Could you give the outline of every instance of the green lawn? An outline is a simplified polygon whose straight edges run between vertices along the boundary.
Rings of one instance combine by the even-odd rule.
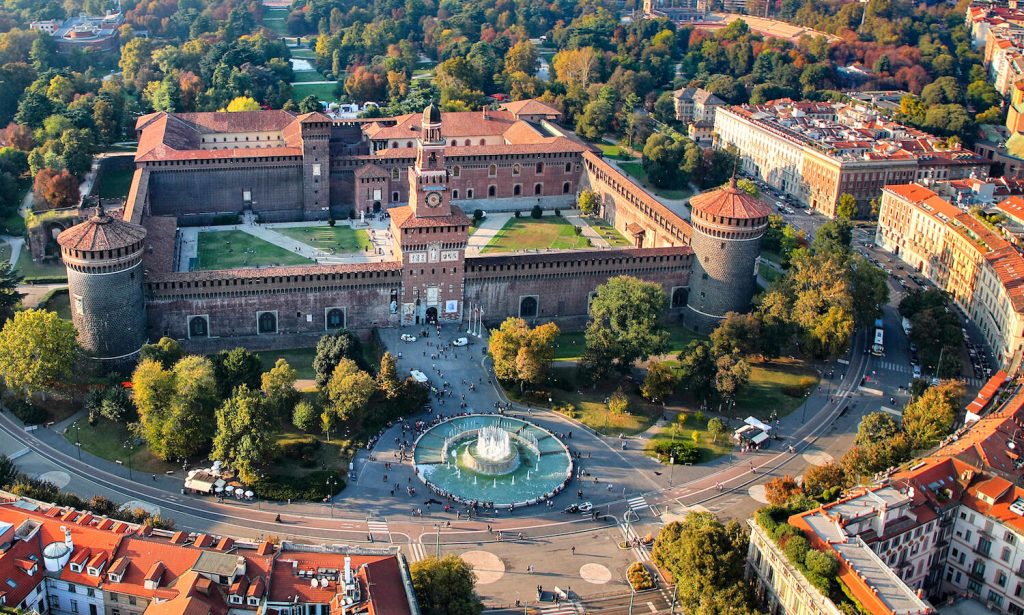
[[[327,79],[322,74],[315,70],[309,71],[293,71],[294,79],[293,83],[323,81]]]
[[[730,452],[733,448],[728,433],[719,434],[717,440],[713,439],[707,430],[707,419],[699,422],[695,415],[688,412],[680,413],[676,421],[660,429],[660,431],[649,440],[646,450],[649,455],[654,456],[654,448],[661,442],[678,442],[685,441],[694,442],[693,437],[694,430],[699,434],[696,445],[701,454],[700,463],[705,463]]]
[[[40,262],[33,262],[31,255],[26,245],[23,244],[15,270],[18,274],[27,279],[38,278],[49,278],[55,280],[62,280],[66,281],[67,277],[66,269],[61,261],[56,258]]]
[[[610,143],[607,141],[603,140],[598,142],[593,143],[602,153],[605,157],[620,159],[632,159],[633,157],[623,148],[617,144]]]
[[[104,171],[100,179],[99,193],[99,197],[103,199],[126,198],[129,192],[134,172],[133,168],[132,169],[118,170]]]
[[[52,292],[46,300],[40,304],[40,308],[56,312],[59,317],[68,320],[72,319],[70,304],[69,291],[65,288]]]
[[[279,357],[285,359],[296,372],[299,379],[310,379],[314,378],[312,363],[315,356],[315,348],[301,348],[299,349],[273,350],[257,352],[261,359],[263,370],[266,371],[273,367]]]
[[[559,216],[549,216],[536,220],[529,217],[511,218],[482,251],[483,253],[506,252],[533,249],[581,249],[590,247],[587,238],[577,235],[572,224]]]
[[[770,284],[782,277],[783,274],[769,264],[763,263],[759,265],[759,273],[764,280]]]
[[[9,261],[12,253],[12,248],[10,243],[4,242],[0,242],[0,261],[5,262]]]
[[[321,84],[304,84],[300,83],[292,86],[292,99],[297,102],[312,94],[322,101],[333,102],[338,100],[334,95],[335,83]]]
[[[616,229],[600,218],[587,218],[586,221],[593,229],[613,247],[631,247],[632,243],[627,239]]]
[[[541,406],[553,406],[564,409],[570,403],[574,409],[572,417],[600,433],[608,435],[634,435],[648,429],[663,413],[662,407],[648,402],[633,392],[630,386],[624,387],[630,401],[627,412],[619,414],[610,414],[605,401],[619,386],[619,381],[602,383],[595,386],[577,386],[575,367],[556,367],[552,369],[552,376],[564,383],[562,387],[553,387],[543,394],[553,400],[550,405],[545,398],[535,396],[529,400]],[[511,397],[515,397],[516,391],[508,391]]]
[[[689,190],[685,189],[665,189],[657,188],[647,182],[646,174],[640,162],[624,162],[619,164],[620,168],[635,179],[643,186],[649,189],[659,196],[668,199],[679,200],[687,198],[693,193]]]
[[[64,435],[72,444],[80,440],[83,450],[105,459],[122,462],[125,466],[129,465],[129,450],[123,445],[132,437],[126,425],[114,423],[101,417],[94,426],[90,426],[86,420],[80,420],[68,427]],[[131,467],[136,471],[143,473],[163,473],[170,470],[176,470],[180,476],[182,466],[161,461],[153,455],[144,443],[134,447],[131,457]]]
[[[306,48],[289,48],[290,54],[292,58],[312,59],[310,60],[317,58],[314,50]]]
[[[285,20],[290,12],[288,8],[265,8],[263,12],[263,25],[279,36],[287,36]]]
[[[817,372],[802,361],[791,359],[780,358],[775,360],[752,364],[750,380],[747,386],[743,388],[738,396],[735,411],[736,416],[740,418],[750,415],[766,420],[774,410],[781,417],[790,413],[801,405],[809,392],[815,387],[819,380]]]
[[[0,215],[0,233],[16,236],[20,236],[24,235],[26,229],[25,224],[25,220],[17,210],[13,210],[4,215]]]
[[[336,226],[286,227],[273,228],[273,230],[315,248],[336,253],[361,252],[372,245],[367,231],[355,229],[346,224]]]
[[[313,261],[251,235],[242,231],[231,230],[202,232],[198,235],[198,263],[192,268],[200,270],[227,269],[245,267],[312,264]]]
[[[584,332],[561,332],[556,341],[555,360],[566,361],[575,361],[580,359],[584,353],[585,347]],[[692,340],[706,338],[681,325],[671,325],[667,327],[669,333],[668,354],[678,354]]]

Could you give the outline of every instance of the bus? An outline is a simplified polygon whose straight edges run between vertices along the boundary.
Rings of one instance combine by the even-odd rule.
[[[884,327],[882,319],[875,319],[874,342],[871,348],[871,354],[875,356],[884,356]]]

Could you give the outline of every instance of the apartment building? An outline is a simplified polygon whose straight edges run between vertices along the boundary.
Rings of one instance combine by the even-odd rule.
[[[1019,363],[1024,345],[1024,259],[1002,234],[970,213],[952,205],[929,188],[916,184],[885,186],[881,201],[875,243],[895,255],[951,295],[965,314],[977,324],[1001,367],[1014,370]]]
[[[712,144],[714,122],[717,109],[726,104],[712,93],[701,88],[688,87],[673,92],[676,120],[686,125],[688,136],[700,145],[707,146]]]
[[[20,500],[5,493],[0,508],[0,605],[48,615],[239,615],[251,614],[306,615],[419,615],[405,560],[384,551],[303,545],[237,542],[229,537],[154,530],[82,512]]]
[[[791,517],[787,522],[802,531],[816,549],[834,552],[839,562],[839,579],[868,612],[880,614],[934,612],[925,597],[935,601],[965,597],[981,601],[992,613],[1024,614],[1024,488],[1016,486],[1024,477],[1024,393],[999,372],[968,407],[968,423],[931,454],[887,475],[877,485],[853,489],[843,499]],[[756,522],[750,522],[752,531],[747,570],[770,612],[793,613],[834,613],[835,605],[806,582]]]
[[[982,156],[948,141],[885,119],[874,109],[862,104],[803,102],[781,99],[761,105],[726,106],[717,109],[715,116],[715,146],[722,149],[733,147],[739,152],[744,173],[757,177],[809,207],[833,218],[840,197],[847,193],[855,197],[862,212],[867,214],[872,200],[878,198],[885,184],[987,177],[990,165]]]

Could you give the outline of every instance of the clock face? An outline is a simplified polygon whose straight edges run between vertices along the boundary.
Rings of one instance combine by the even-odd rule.
[[[426,197],[426,204],[430,207],[436,207],[440,205],[441,201],[441,195],[435,192],[430,192]]]

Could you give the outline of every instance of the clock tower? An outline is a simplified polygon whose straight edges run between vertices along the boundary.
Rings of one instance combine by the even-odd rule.
[[[417,157],[414,166],[409,168],[410,196],[410,206],[415,216],[421,218],[438,217],[451,215],[450,193],[448,187],[448,173],[445,163],[445,141],[441,134],[441,112],[434,104],[430,104],[423,112],[421,122],[420,135],[417,146]]]

